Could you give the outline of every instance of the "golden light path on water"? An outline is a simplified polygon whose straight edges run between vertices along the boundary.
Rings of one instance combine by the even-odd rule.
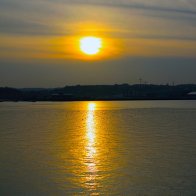
[[[75,192],[77,196],[78,195],[82,194],[87,195],[98,195],[107,188],[113,188],[107,183],[109,179],[110,171],[115,171],[116,166],[116,162],[113,161],[116,156],[116,147],[113,141],[115,141],[115,137],[107,132],[117,123],[114,122],[108,125],[108,121],[105,121],[107,115],[103,112],[104,104],[101,102],[79,102],[77,103],[70,103],[66,105],[69,115],[65,115],[66,121],[61,121],[64,123],[61,136],[57,135],[58,139],[56,143],[57,149],[60,147],[60,151],[57,151],[58,162],[56,162],[58,170],[57,171],[57,178],[54,178],[55,182],[58,183],[61,188],[66,191],[68,195],[74,195]],[[65,123],[68,121],[70,123]]]
[[[96,104],[94,103],[89,103],[88,106],[88,108],[86,122],[86,147],[85,145],[86,151],[86,155],[85,160],[86,158],[86,167],[87,171],[86,182],[87,187],[89,190],[90,191],[96,190],[97,183],[96,182],[96,174],[97,170],[96,165],[96,138],[95,119],[95,114]]]

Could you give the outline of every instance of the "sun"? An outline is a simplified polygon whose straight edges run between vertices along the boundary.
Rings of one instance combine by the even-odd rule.
[[[99,53],[102,47],[102,39],[97,37],[84,37],[80,39],[80,49],[84,54],[89,55],[95,55]]]

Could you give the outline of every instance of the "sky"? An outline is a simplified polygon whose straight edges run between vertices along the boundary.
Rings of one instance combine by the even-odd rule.
[[[0,0],[0,86],[23,87],[61,87],[67,85],[88,84],[92,85],[95,84],[138,83],[140,78],[145,82],[157,84],[176,83],[196,83],[196,0],[190,0],[106,0],[5,0]],[[79,40],[87,36],[94,36],[103,39],[103,47],[100,53],[92,57],[88,57],[81,52],[79,48]]]

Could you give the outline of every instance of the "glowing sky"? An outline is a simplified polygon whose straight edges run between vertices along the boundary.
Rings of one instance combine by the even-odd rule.
[[[29,87],[37,86],[50,87],[61,86],[75,84],[102,84],[125,83],[137,83],[139,78],[155,83],[165,83],[169,82],[184,83],[196,83],[196,0],[190,0],[115,0],[36,0],[32,1],[28,0],[0,0],[0,86]],[[80,39],[85,36],[95,36],[103,39],[104,49],[98,56],[90,60],[80,53],[78,44]]]

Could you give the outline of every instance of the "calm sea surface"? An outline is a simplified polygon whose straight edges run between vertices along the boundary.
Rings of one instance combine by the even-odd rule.
[[[159,196],[176,195],[183,196],[196,195],[196,101],[129,101],[125,102],[77,102],[55,103],[46,102],[40,103],[0,103],[0,195],[77,195],[140,195]]]

